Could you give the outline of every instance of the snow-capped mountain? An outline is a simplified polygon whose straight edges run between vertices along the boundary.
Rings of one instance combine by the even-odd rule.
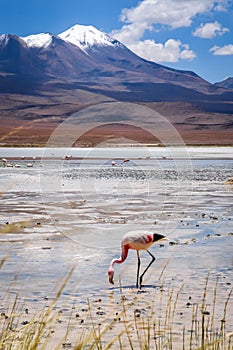
[[[122,68],[125,72],[125,78],[133,81],[138,80],[140,81],[145,78],[139,77],[140,74],[144,74],[148,75],[147,79],[156,82],[165,82],[168,78],[170,82],[175,82],[179,85],[179,79],[182,86],[188,75],[189,84],[193,82],[198,77],[199,87],[205,85],[206,89],[209,84],[192,72],[175,70],[152,62],[147,61],[141,58],[128,49],[128,48],[117,40],[104,33],[92,26],[76,25],[57,36],[61,39],[76,46],[89,56],[96,63],[98,63],[99,67],[103,73],[98,72],[100,76],[112,75],[112,73],[105,73],[103,72],[115,70],[115,74],[122,74]],[[96,80],[96,73],[91,72]],[[182,73],[182,78],[178,77],[179,73]],[[134,77],[136,73],[136,78]]]
[[[48,47],[52,43],[53,37],[57,37],[65,41],[74,45],[84,51],[85,53],[94,46],[101,46],[99,47],[109,46],[113,47],[117,45],[122,45],[122,44],[105,33],[104,33],[92,26],[86,26],[77,24],[65,31],[56,36],[52,34],[48,33],[43,33],[35,34],[24,37],[19,37],[30,47]],[[4,34],[0,36],[0,41],[5,39],[8,35]]]
[[[41,34],[26,36],[28,37],[21,37],[22,40],[26,43],[28,47],[47,47],[52,43],[53,37],[51,34],[47,33],[41,33]]]
[[[174,69],[145,60],[135,54],[117,40],[91,26],[76,25],[60,34],[42,33],[25,37],[19,37],[15,35],[7,34],[0,35],[0,80],[0,88],[4,91],[20,91],[27,88],[26,80],[29,85],[28,91],[32,91],[33,83],[38,91],[38,84],[48,82],[50,87],[61,86],[70,89],[74,87],[85,89],[125,100],[149,101],[178,100],[205,100],[205,94],[212,96],[226,94],[227,90],[209,83],[193,72]]]
[[[92,26],[87,26],[79,25],[77,24],[64,32],[58,35],[60,38],[68,42],[69,42],[83,50],[85,53],[90,48],[95,45],[100,46],[114,46],[116,43],[116,41],[104,33]]]
[[[49,133],[67,117],[83,108],[94,104],[116,100],[140,103],[154,109],[167,117],[183,136],[188,143],[215,143],[232,144],[233,90],[227,88],[233,83],[231,79],[217,85],[211,84],[203,79],[193,72],[174,69],[142,59],[118,41],[95,28],[91,26],[77,25],[58,35],[47,33],[43,33],[20,37],[10,34],[0,34],[0,65],[1,131],[3,136],[5,131],[4,142],[18,144],[30,141],[35,144],[46,144]],[[131,130],[130,138],[134,139],[135,129]],[[153,130],[154,121],[152,118],[149,122]],[[134,126],[134,114],[129,120]],[[21,125],[26,125],[26,129],[21,133]],[[113,122],[110,116],[105,122]],[[13,130],[13,140],[9,130]],[[112,135],[111,127],[108,135]],[[142,116],[142,123],[146,116]],[[18,134],[14,130],[20,130]],[[91,139],[87,139],[88,145]]]

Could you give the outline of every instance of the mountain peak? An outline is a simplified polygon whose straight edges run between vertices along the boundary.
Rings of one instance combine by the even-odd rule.
[[[233,89],[233,77],[227,77],[227,78],[220,82],[215,83],[215,85],[220,87],[229,89]]]
[[[28,46],[29,47],[43,47],[45,48],[49,46],[52,42],[53,37],[51,34],[47,33],[39,33],[41,34],[30,35],[26,37],[21,37],[21,38]]]
[[[73,44],[78,47],[84,51],[89,48],[95,45],[102,46],[114,46],[114,39],[113,39],[93,26],[86,26],[77,24],[72,27],[64,32],[58,35],[60,38]]]

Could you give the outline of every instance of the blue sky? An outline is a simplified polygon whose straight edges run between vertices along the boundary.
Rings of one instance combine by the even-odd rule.
[[[140,0],[55,0],[0,0],[0,34],[9,33],[24,36],[45,32],[59,34],[75,24],[92,25],[118,39],[133,51],[142,57],[161,64],[179,69],[192,70],[210,82],[217,82],[233,75],[233,0]]]

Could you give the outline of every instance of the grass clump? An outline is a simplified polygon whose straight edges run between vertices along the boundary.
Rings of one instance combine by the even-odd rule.
[[[22,316],[26,311],[20,301],[17,294],[12,305],[8,305],[6,312],[1,312],[0,350],[30,350],[45,349],[50,348],[49,343],[51,339],[53,332],[52,330],[55,324],[57,314],[54,310],[57,303],[60,297],[72,274],[74,267],[68,274],[48,307],[46,306],[40,310],[28,321],[22,321]],[[0,269],[7,259],[5,257],[0,264]],[[56,349],[60,349],[60,344],[58,344]]]
[[[21,304],[18,295],[8,308],[7,312],[1,314],[1,325],[0,350],[60,350],[68,349],[79,350],[119,350],[123,349],[144,350],[233,350],[233,333],[228,332],[228,315],[229,305],[232,295],[232,289],[227,292],[224,303],[220,304],[219,289],[223,295],[217,279],[213,288],[208,275],[204,284],[202,296],[199,300],[192,300],[185,305],[185,299],[187,295],[184,284],[178,289],[166,288],[166,282],[157,287],[148,287],[140,291],[130,288],[111,289],[104,291],[99,299],[92,294],[84,304],[82,300],[72,300],[73,304],[66,315],[61,313],[58,305],[64,289],[71,277],[72,270],[67,276],[59,288],[55,296],[51,302],[33,315],[31,319],[23,323],[21,316],[24,308]],[[0,267],[4,264],[5,260],[0,263]]]
[[[164,291],[163,287],[150,293],[133,294],[130,298],[121,291],[117,318],[111,318],[109,314],[105,319],[112,320],[102,325],[93,316],[94,313],[93,306],[89,301],[89,309],[90,325],[92,329],[74,348],[76,350],[84,349],[89,350],[95,349],[100,350],[115,349],[148,350],[152,349],[159,350],[232,350],[233,342],[233,333],[226,333],[226,324],[228,304],[232,294],[232,289],[229,293],[223,306],[222,314],[217,323],[216,318],[215,311],[217,300],[217,292],[218,284],[217,282],[213,292],[213,299],[207,301],[208,277],[207,279],[200,305],[195,302],[190,309],[191,320],[185,320],[182,324],[176,319],[180,312],[180,302],[183,286],[176,292],[173,290]],[[145,304],[145,297],[152,298]],[[212,309],[209,312],[210,304]]]
[[[33,221],[31,220],[26,220],[28,221],[23,221],[15,222],[11,223],[7,222],[4,224],[0,225],[0,234],[9,234],[22,232],[27,228],[33,227]]]

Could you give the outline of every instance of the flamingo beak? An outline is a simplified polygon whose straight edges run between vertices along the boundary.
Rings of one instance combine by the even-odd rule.
[[[113,274],[109,274],[109,282],[110,284],[114,284],[113,278]]]

